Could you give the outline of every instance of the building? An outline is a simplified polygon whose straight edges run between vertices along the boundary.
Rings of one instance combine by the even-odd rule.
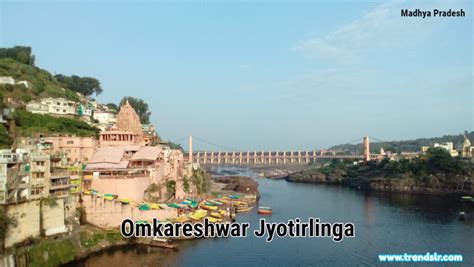
[[[142,129],[144,136],[144,141],[145,145],[149,146],[157,144],[160,141],[157,133],[156,132],[153,124],[142,124]]]
[[[123,145],[119,146],[112,146],[100,147],[91,159],[84,172],[84,189],[92,188],[100,192],[116,195],[122,198],[127,198],[139,202],[144,200],[145,196],[145,191],[153,184],[157,185],[154,194],[157,199],[164,200],[170,197],[180,198],[184,198],[193,193],[192,190],[187,193],[183,191],[183,177],[186,175],[190,176],[191,169],[187,167],[189,164],[185,165],[182,152],[178,150],[173,150],[166,146],[154,146],[156,147],[137,145]],[[174,195],[170,196],[169,185],[175,188]]]
[[[434,143],[433,147],[438,148],[442,148],[446,150],[452,157],[455,157],[459,155],[458,151],[455,150],[452,142],[448,142],[444,143]]]
[[[66,156],[66,165],[72,165],[82,163],[87,163],[92,157],[97,148],[98,143],[95,137],[87,137],[65,136],[59,136],[57,137],[45,137],[43,141],[50,145],[52,155],[62,154]]]
[[[47,114],[55,116],[59,116],[72,117],[77,114],[76,107],[76,102],[67,100],[62,98],[53,98],[43,98],[39,100],[35,100],[31,101],[27,104],[26,109],[30,112],[38,114]]]
[[[93,118],[94,122],[98,124],[97,127],[102,130],[100,131],[105,131],[115,124],[116,120],[115,114],[113,112],[105,111],[94,111],[93,116]]]
[[[50,145],[46,142],[34,141],[34,139],[24,139],[18,143],[18,147],[15,151],[5,150],[0,150],[0,204],[5,204],[16,203],[50,197],[59,198],[68,197],[70,192],[71,184],[70,185],[72,171],[64,164],[65,161],[63,157],[51,155]],[[80,177],[74,177],[75,180]]]
[[[9,150],[4,150],[0,151],[0,204],[6,204],[15,203],[43,198],[49,196],[50,178],[50,159],[48,155],[39,151],[33,153],[29,153],[21,149],[17,149],[17,151],[13,152]]]
[[[464,136],[464,139],[462,148],[461,152],[461,156],[465,158],[470,158],[474,157],[474,147],[471,143],[467,136]]]
[[[93,108],[89,107],[87,106],[89,105],[78,104],[76,110],[76,115],[83,120],[87,121],[91,121],[92,116],[93,112]]]
[[[118,146],[132,144],[145,145],[144,135],[139,118],[132,106],[127,102],[122,105],[120,110],[117,115],[115,124],[108,130],[100,133],[99,146]]]

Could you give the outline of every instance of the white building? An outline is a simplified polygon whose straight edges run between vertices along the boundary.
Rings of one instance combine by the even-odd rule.
[[[30,101],[27,105],[27,110],[33,113],[40,114],[46,114],[62,116],[72,116],[76,115],[76,104],[74,101],[70,101],[62,98],[43,98],[38,101]]]
[[[437,147],[445,149],[446,151],[450,153],[451,156],[455,157],[459,155],[458,151],[454,150],[454,147],[452,142],[447,142],[445,143],[434,143],[433,147],[437,148]]]
[[[96,111],[93,115],[93,119],[98,121],[99,124],[114,124],[116,121],[115,114],[111,112],[100,111]]]

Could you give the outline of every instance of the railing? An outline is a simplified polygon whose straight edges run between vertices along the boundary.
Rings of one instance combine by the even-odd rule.
[[[62,189],[69,188],[71,187],[69,183],[55,183],[50,186],[50,190]]]
[[[120,175],[99,175],[98,178],[101,179],[128,179],[137,178],[144,177],[142,178],[148,177],[151,175],[149,174],[122,174]]]
[[[65,178],[69,178],[70,176],[71,175],[67,172],[55,172],[51,173],[51,179]]]

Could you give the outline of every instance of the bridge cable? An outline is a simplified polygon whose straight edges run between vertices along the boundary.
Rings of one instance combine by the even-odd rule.
[[[202,142],[212,146],[220,147],[221,148],[232,151],[239,151],[239,150],[231,148],[217,144],[210,142],[204,140],[198,137],[194,136],[193,135],[193,139],[195,139]]]

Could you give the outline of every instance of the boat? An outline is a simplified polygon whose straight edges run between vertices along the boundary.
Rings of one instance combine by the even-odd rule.
[[[177,246],[174,245],[167,242],[162,242],[158,241],[158,242],[153,241],[148,245],[155,247],[170,249],[174,250],[178,250]]]
[[[267,215],[271,215],[272,213],[272,209],[269,207],[259,207],[258,212],[258,214]]]
[[[206,201],[205,203],[204,201],[204,205],[211,206],[218,206],[216,204],[210,201]]]
[[[190,208],[196,208],[197,207],[197,203],[194,201],[192,201],[189,205]]]
[[[217,210],[217,206],[200,205],[200,206],[202,209],[211,210]]]
[[[150,208],[148,204],[146,203],[141,203],[138,205],[138,209],[142,211],[150,210]]]
[[[462,196],[460,200],[462,202],[474,202],[474,200],[472,196]]]
[[[158,237],[154,236],[156,237],[153,237],[153,241],[164,243],[169,243],[170,241],[170,239],[166,238],[162,238]]]
[[[120,198],[119,201],[123,204],[129,204],[130,202],[131,201],[127,198]]]
[[[194,214],[190,214],[188,217],[194,220],[197,220],[198,221],[202,219],[207,216],[207,213],[201,214],[203,213],[199,214],[201,213],[192,213]]]
[[[236,213],[237,211],[238,213],[250,211],[253,207],[237,207],[236,209]]]
[[[223,205],[223,203],[219,201],[215,200],[209,200],[208,202],[212,203],[214,206],[218,206]]]
[[[83,194],[87,195],[91,195],[91,191],[89,190],[87,190],[83,192],[85,193]]]
[[[156,203],[149,203],[149,207],[152,209],[161,209],[160,205]]]
[[[104,196],[104,199],[107,200],[114,200],[114,197],[112,196]]]
[[[177,208],[178,209],[182,207],[174,203],[169,203],[171,204],[166,204],[170,207]]]
[[[220,222],[221,220],[222,219],[218,219],[213,217],[206,217],[206,220],[207,218],[209,222],[212,223]]]
[[[210,215],[216,218],[222,218],[222,215],[218,212],[211,212]]]
[[[240,199],[240,196],[238,195],[229,195],[229,198],[234,199]]]

